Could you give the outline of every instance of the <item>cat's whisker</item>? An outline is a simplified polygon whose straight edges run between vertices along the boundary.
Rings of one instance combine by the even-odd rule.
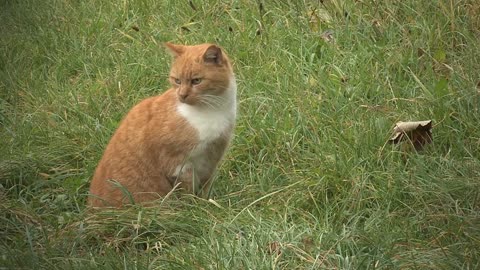
[[[215,109],[214,103],[213,105],[209,100],[205,99],[201,99],[200,102],[202,104],[206,106],[211,109]]]
[[[210,95],[206,94],[208,95],[202,95],[201,100],[203,104],[207,105],[212,108],[216,108],[220,107],[224,105],[226,100],[224,97],[214,95]]]
[[[206,106],[210,108],[214,108],[214,104],[211,103],[209,99],[201,98],[199,99],[199,103]]]
[[[215,109],[215,104],[214,104],[207,99],[202,99],[198,102],[201,104],[211,109]]]
[[[204,104],[208,105],[210,108],[214,109],[220,106],[219,105],[219,104],[214,101],[210,99],[203,99]]]

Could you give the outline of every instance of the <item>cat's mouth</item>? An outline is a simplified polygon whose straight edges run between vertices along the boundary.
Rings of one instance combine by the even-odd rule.
[[[198,102],[196,102],[196,98],[190,95],[186,96],[178,95],[178,100],[182,103],[190,105],[194,105]]]

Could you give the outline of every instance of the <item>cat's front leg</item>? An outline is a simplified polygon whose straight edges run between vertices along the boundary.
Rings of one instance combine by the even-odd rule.
[[[198,173],[195,168],[191,162],[186,162],[176,167],[174,174],[169,177],[171,183],[173,187],[176,187],[180,189],[184,192],[195,194],[199,193],[200,186],[200,182]]]

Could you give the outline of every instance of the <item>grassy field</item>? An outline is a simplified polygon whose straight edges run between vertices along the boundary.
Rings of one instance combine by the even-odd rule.
[[[120,1],[30,0],[0,0],[0,269],[480,269],[480,26],[480,2],[473,0],[337,1],[230,0],[186,1],[124,0]],[[171,59],[160,44],[166,41],[187,44],[214,42],[224,47],[234,61],[239,90],[239,118],[233,143],[217,175],[211,201],[181,194],[158,203],[157,207],[89,212],[85,205],[90,178],[112,133],[129,108],[146,97],[159,94],[168,88],[167,76]],[[418,153],[407,147],[388,144],[393,125],[398,121],[433,119],[433,143]]]

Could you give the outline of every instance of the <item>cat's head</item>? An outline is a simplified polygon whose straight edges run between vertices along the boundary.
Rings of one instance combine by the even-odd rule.
[[[174,57],[174,60],[170,71],[169,80],[172,86],[175,90],[179,101],[188,105],[205,106],[211,107],[221,105],[222,99],[226,91],[230,91],[231,82],[233,75],[231,64],[227,56],[219,46],[212,44],[204,44],[192,46],[178,45],[168,43],[164,43]]]

